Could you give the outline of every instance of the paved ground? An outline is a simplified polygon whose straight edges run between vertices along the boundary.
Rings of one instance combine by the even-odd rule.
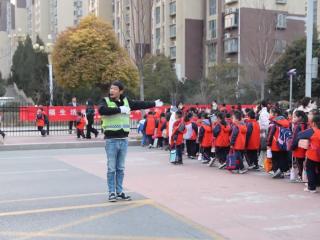
[[[0,151],[32,150],[54,149],[77,148],[83,148],[102,147],[106,144],[101,133],[98,138],[86,139],[77,139],[74,134],[70,135],[69,134],[61,135],[51,135],[44,137],[39,136],[39,134],[36,136],[6,136],[4,140],[0,135]],[[140,144],[137,140],[140,136],[134,131],[132,131],[129,136],[129,145],[133,146],[140,145]]]
[[[125,239],[131,240],[142,239],[170,240],[175,239],[222,239],[213,232],[176,214],[172,211],[158,204],[153,199],[149,199],[135,192],[129,192],[134,197],[132,202],[107,203],[105,177],[101,178],[80,169],[66,163],[70,160],[85,160],[87,164],[93,167],[97,166],[101,169],[105,169],[105,158],[103,148],[97,149],[77,149],[30,151],[0,152],[0,181],[1,185],[0,200],[0,240],[15,239]]]
[[[234,175],[216,168],[209,168],[194,160],[187,160],[183,166],[171,166],[168,162],[168,153],[157,150],[147,150],[140,147],[131,147],[129,153],[127,164],[127,174],[125,184],[131,191],[137,192],[176,212],[184,217],[202,225],[230,239],[240,240],[245,239],[259,240],[276,239],[287,240],[299,239],[318,240],[320,235],[320,194],[312,194],[303,192],[304,184],[291,183],[287,180],[274,180],[262,172],[254,172],[244,175]],[[87,161],[87,157],[80,153],[69,157],[61,156],[61,161],[105,179],[105,172],[104,153],[99,150],[95,151],[91,149],[91,161]]]
[[[287,180],[274,180],[262,172],[254,172],[244,175],[233,175],[215,168],[209,168],[194,160],[186,160],[184,166],[171,166],[168,162],[168,153],[157,150],[149,150],[138,147],[129,147],[125,184],[134,198],[134,202],[110,204],[106,202],[105,191],[105,155],[102,148],[13,152],[0,152],[0,180],[1,184],[0,203],[0,239],[203,239],[220,239],[220,235],[227,239],[265,240],[270,239],[288,240],[299,239],[318,240],[320,235],[320,194],[303,193],[303,184],[291,183]]]

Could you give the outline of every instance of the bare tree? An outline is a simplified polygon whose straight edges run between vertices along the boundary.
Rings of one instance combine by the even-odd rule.
[[[139,74],[140,84],[140,99],[144,101],[144,79],[143,75],[144,69],[144,59],[147,54],[150,53],[151,47],[151,21],[152,9],[153,1],[149,0],[125,0],[126,4],[129,4],[123,7],[125,8],[129,6],[129,11],[121,10],[121,18],[130,22],[125,24],[127,28],[121,27],[121,33],[125,41],[125,46],[128,50],[131,57],[137,67]]]
[[[249,63],[250,67],[254,66],[254,68],[250,70],[252,77],[260,78],[260,96],[263,100],[265,96],[265,82],[267,78],[267,74],[268,70],[276,60],[279,55],[276,52],[276,30],[277,20],[274,13],[266,10],[265,5],[265,0],[259,0],[257,3],[257,9],[259,17],[257,20],[257,23],[254,30],[257,37],[249,39],[249,49],[248,53],[247,62]]]

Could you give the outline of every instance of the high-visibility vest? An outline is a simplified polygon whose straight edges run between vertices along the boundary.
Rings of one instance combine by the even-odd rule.
[[[126,114],[118,113],[119,114],[109,115],[105,115],[101,117],[102,119],[102,127],[104,131],[117,131],[122,129],[126,132],[130,132],[130,115]],[[105,100],[109,108],[118,108],[117,104],[115,102],[111,101],[109,97],[106,97]],[[127,99],[128,98],[123,98],[124,106],[129,107],[129,103]]]

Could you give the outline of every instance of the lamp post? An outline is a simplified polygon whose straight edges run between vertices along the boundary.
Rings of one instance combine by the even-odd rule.
[[[292,91],[293,85],[292,87],[293,83],[293,76],[297,75],[296,74],[296,69],[293,69],[289,70],[287,74],[289,75],[290,79],[290,91],[289,104],[289,108],[291,111],[292,107]]]

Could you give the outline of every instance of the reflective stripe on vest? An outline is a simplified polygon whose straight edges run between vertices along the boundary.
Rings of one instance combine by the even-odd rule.
[[[117,131],[122,129],[126,132],[130,132],[130,116],[131,115],[118,113],[118,114],[106,116],[102,116],[101,118],[102,120],[102,127],[104,131]],[[109,108],[118,108],[117,104],[109,99],[110,98],[106,97],[105,100]],[[124,104],[123,106],[129,107],[129,103],[126,97],[123,100]]]

